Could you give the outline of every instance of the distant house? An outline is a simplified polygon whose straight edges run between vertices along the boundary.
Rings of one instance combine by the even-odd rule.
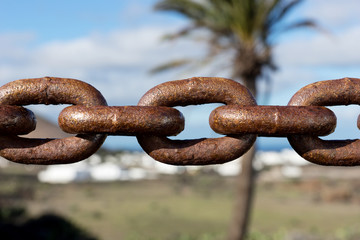
[[[97,161],[101,156],[95,154],[85,160],[77,163],[61,165],[53,165],[49,166],[43,171],[39,172],[38,177],[39,181],[43,182],[60,184],[64,184],[72,182],[94,181],[97,182],[122,181],[134,181],[148,179],[153,179],[157,177],[157,173],[152,169],[148,169],[140,167],[124,167],[124,165],[120,163],[121,159],[116,159],[119,160],[115,162],[111,161]]]
[[[48,166],[45,170],[39,172],[38,175],[38,179],[40,182],[53,183],[60,184],[64,184],[77,181],[84,181],[89,179],[90,177],[89,171],[87,169],[86,165],[82,162],[78,162],[78,163],[63,165],[52,165]]]

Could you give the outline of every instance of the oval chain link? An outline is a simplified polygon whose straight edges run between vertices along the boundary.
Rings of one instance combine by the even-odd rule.
[[[252,134],[235,135],[218,138],[207,138],[188,140],[171,140],[165,137],[154,135],[141,135],[137,136],[138,141],[142,148],[154,159],[164,163],[175,165],[196,165],[217,164],[227,162],[236,159],[250,149],[256,139],[256,135]],[[215,103],[234,104],[246,106],[256,105],[255,100],[249,91],[242,85],[232,80],[221,78],[192,78],[184,80],[167,82],[159,85],[148,91],[140,100],[138,105],[143,106],[183,106],[210,103]]]
[[[307,160],[314,163],[322,165],[341,166],[351,166],[360,165],[360,140],[323,140],[313,135],[289,135],[288,139],[291,145],[297,153]],[[318,106],[328,106],[343,105],[356,104],[360,105],[360,79],[347,78],[336,80],[319,82],[308,85],[298,91],[291,99],[288,105],[291,106],[307,106],[311,105]]]
[[[36,124],[36,120],[33,112],[27,109],[20,106],[4,105],[0,105],[0,131],[1,135],[18,135],[27,134],[35,130]]]
[[[71,106],[64,109],[60,114],[58,119],[61,129],[68,133],[105,133],[111,135],[119,135],[134,136],[137,134],[154,134],[168,136],[178,135],[184,128],[184,117],[178,110],[168,107],[131,106],[98,106],[94,107],[76,106]]]
[[[0,155],[7,159],[18,163],[33,164],[58,164],[71,163],[82,160],[90,156],[99,149],[106,138],[105,134],[89,134],[85,135],[78,135],[61,139],[31,139],[23,138],[13,135],[0,135]],[[78,80],[59,78],[44,77],[44,78],[18,80],[7,84],[0,88],[0,105],[18,105],[41,104],[70,104],[90,106],[103,105],[107,104],[101,93],[90,85]]]
[[[336,126],[336,116],[332,111],[324,107],[312,106],[308,106],[304,107],[300,106],[248,106],[231,105],[227,106],[221,106],[212,111],[210,118],[210,125],[213,130],[220,134],[257,134],[260,136],[287,136],[291,134],[309,134],[321,136],[327,135],[333,132]]]

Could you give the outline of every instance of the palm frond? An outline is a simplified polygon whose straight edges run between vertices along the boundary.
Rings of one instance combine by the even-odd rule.
[[[177,59],[163,64],[155,67],[149,71],[151,75],[152,74],[156,74],[167,71],[168,70],[176,68],[182,67],[191,63],[193,61],[189,59]]]
[[[268,21],[270,25],[274,25],[282,20],[287,15],[297,6],[302,2],[304,1],[302,0],[294,0],[285,4],[284,1],[279,0],[281,1],[274,1],[274,6],[269,14],[269,16]]]
[[[314,21],[309,19],[307,20],[303,20],[297,21],[287,25],[280,30],[282,31],[286,31],[293,30],[299,28],[305,27],[306,28],[311,28],[319,30],[321,29],[320,26]]]
[[[178,38],[185,37],[183,36],[188,36],[192,31],[198,28],[197,26],[191,25],[184,28],[177,32],[169,34],[164,35],[162,38],[162,40],[174,40]]]
[[[180,14],[196,22],[201,20],[204,14],[205,10],[203,5],[195,1],[187,0],[162,0],[155,5],[155,10],[166,11],[172,11]]]
[[[319,29],[318,25],[314,21],[307,19],[300,20],[284,26],[284,20],[289,13],[304,0],[160,0],[156,5],[155,10],[176,12],[189,19],[190,24],[178,32],[167,36],[166,39],[173,39],[186,36],[198,29],[205,29],[210,33],[209,37],[203,38],[209,47],[209,54],[205,56],[205,60],[200,62],[206,63],[220,53],[232,49],[235,54],[234,59],[239,59],[234,65],[234,69],[238,65],[242,65],[237,72],[237,78],[241,77],[254,79],[261,75],[263,68],[276,69],[272,59],[272,38],[277,36],[277,33],[282,33],[294,29],[306,27],[309,28]],[[183,66],[190,63],[189,61],[178,60],[155,68],[152,72],[159,72],[173,68]]]

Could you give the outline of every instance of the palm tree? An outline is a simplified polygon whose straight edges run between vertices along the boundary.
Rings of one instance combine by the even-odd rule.
[[[265,75],[265,73],[276,70],[272,53],[274,42],[277,36],[289,30],[304,27],[314,27],[317,25],[312,21],[307,19],[301,20],[286,24],[284,20],[292,10],[302,2],[302,0],[160,0],[155,7],[156,10],[168,11],[179,13],[190,20],[190,24],[176,33],[168,36],[171,39],[188,36],[195,31],[201,29],[205,29],[209,35],[204,38],[209,47],[209,51],[204,61],[209,62],[220,54],[226,53],[233,58],[228,60],[231,65],[232,78],[243,83],[252,93],[256,97],[257,92],[256,81]],[[242,164],[241,173],[238,180],[238,194],[235,209],[235,214],[230,228],[229,239],[233,240],[238,239],[243,239],[247,230],[252,199],[254,172],[252,166],[252,161],[255,151],[254,147],[243,157]],[[182,60],[177,60],[157,68],[156,71],[183,65],[190,62]]]

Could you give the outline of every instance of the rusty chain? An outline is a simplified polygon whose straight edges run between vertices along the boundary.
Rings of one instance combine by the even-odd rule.
[[[294,150],[305,159],[316,164],[338,166],[353,166],[360,165],[360,140],[323,140],[318,137],[333,133],[336,126],[336,115],[325,106],[360,104],[360,79],[350,78],[317,82],[304,87],[293,96],[287,106],[259,106],[247,88],[231,79],[198,77],[163,83],[149,90],[140,100],[137,106],[108,106],[102,94],[92,86],[79,80],[49,77],[41,78],[17,80],[4,85],[0,89],[0,156],[14,162],[28,164],[60,164],[77,162],[87,158],[98,150],[108,135],[117,135],[136,136],[141,147],[154,159],[164,163],[175,165],[202,165],[223,163],[236,159],[249,150],[258,136],[287,137]],[[226,104],[213,110],[209,118],[211,128],[216,132],[227,136],[216,138],[205,138],[189,140],[172,140],[166,137],[176,135],[184,129],[184,117],[178,110],[172,107],[202,104],[219,103]],[[61,139],[29,139],[18,136],[35,130],[36,122],[34,114],[23,106],[30,104],[73,104],[61,111],[58,120],[59,125],[63,131],[78,135]],[[360,129],[360,116],[357,123]]]

